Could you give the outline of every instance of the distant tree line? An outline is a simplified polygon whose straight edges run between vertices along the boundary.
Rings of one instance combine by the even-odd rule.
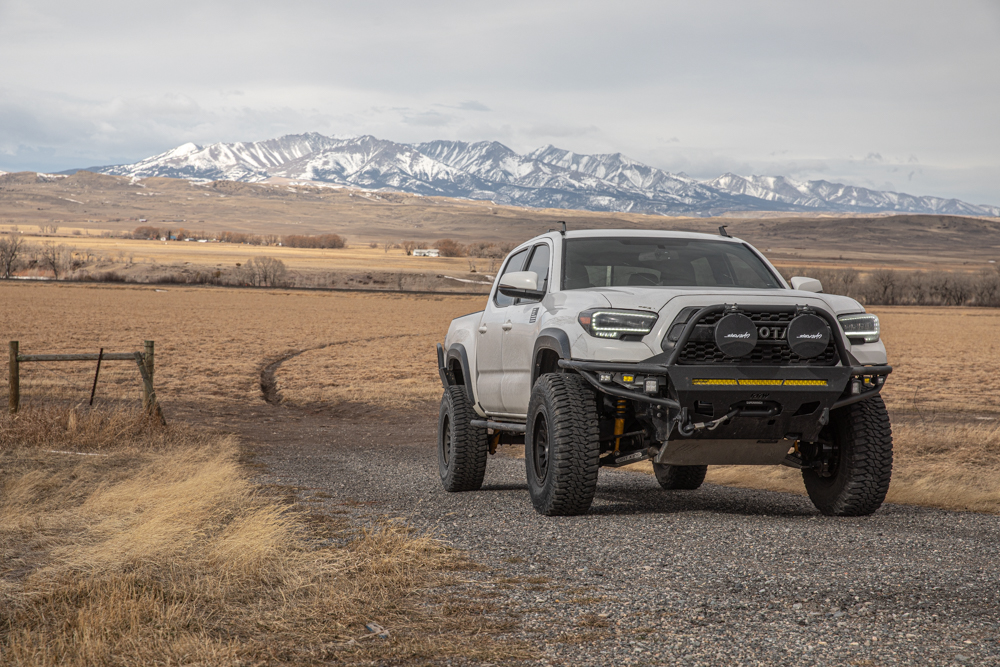
[[[786,279],[794,275],[807,276],[820,280],[826,293],[849,296],[866,305],[930,305],[1000,307],[1000,266],[995,265],[975,272],[941,271],[910,271],[879,268],[867,273],[862,273],[854,269],[819,269],[799,268],[783,270]]]
[[[403,249],[407,255],[412,255],[415,249],[434,248],[438,249],[442,257],[469,257],[493,259],[503,259],[516,245],[512,243],[477,242],[465,245],[449,238],[436,240],[430,247],[427,242],[405,241],[399,244],[384,243],[383,247],[386,251],[393,247],[398,247]]]
[[[274,246],[281,245],[291,247],[332,249],[345,247],[347,241],[343,236],[336,234],[304,235],[291,235],[281,236],[273,234],[256,234],[244,232],[223,231],[215,234],[209,234],[204,231],[197,232],[183,228],[174,229],[147,225],[135,227],[131,234],[132,239],[140,239],[157,240],[161,239],[182,241],[187,239],[204,240],[215,240],[220,242],[260,246]]]
[[[340,235],[334,234],[323,234],[314,236],[290,235],[282,237],[282,245],[289,247],[302,248],[312,248],[333,249],[346,247],[346,239]]]

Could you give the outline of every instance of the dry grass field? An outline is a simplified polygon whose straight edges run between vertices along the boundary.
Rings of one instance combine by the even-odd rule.
[[[492,627],[478,616],[428,594],[428,588],[446,587],[467,564],[458,554],[393,522],[358,531],[342,520],[297,509],[249,481],[234,440],[174,425],[165,430],[136,411],[100,409],[71,418],[64,410],[28,409],[16,419],[0,413],[0,661],[5,665],[63,666],[181,664],[297,664],[394,662],[405,663],[460,657],[488,661],[519,656],[516,644],[498,645],[487,634]],[[378,639],[365,625],[374,620],[392,629],[389,641]]]
[[[433,345],[441,340],[451,318],[481,309],[482,297],[296,292],[179,286],[161,292],[151,286],[93,286],[49,284],[0,284],[0,332],[5,339],[19,339],[24,353],[75,350],[134,350],[147,338],[157,341],[157,390],[166,410],[195,409],[224,425],[260,403],[262,373],[271,379],[272,399],[291,405],[337,412],[377,409],[432,410],[440,391]],[[1000,336],[1000,311],[990,309],[877,307],[894,370],[885,391],[896,434],[896,467],[889,499],[946,507],[1000,511]],[[65,366],[56,374],[39,366],[22,366],[24,402],[57,386],[71,386],[81,400],[89,393],[92,364],[81,364],[75,370]],[[796,470],[718,467],[710,472],[712,481],[802,491]]]
[[[156,389],[163,403],[251,410],[261,398],[260,375],[266,366],[289,355],[320,346],[359,384],[392,379],[396,371],[382,363],[388,361],[431,386],[437,379],[434,343],[441,340],[451,318],[480,309],[481,297],[340,293],[199,287],[101,286],[1,283],[0,288],[0,333],[4,340],[19,340],[23,354],[77,350],[131,351],[141,349],[143,339],[156,340]],[[22,365],[22,400],[30,403],[37,382],[41,393],[64,380],[78,389],[80,398],[88,397],[94,364],[85,363],[56,366]],[[303,369],[303,375],[283,373],[283,365],[275,376],[284,399],[309,402],[313,386],[333,382],[322,369]],[[394,354],[402,340],[422,337],[422,345],[405,356]],[[405,389],[390,382],[377,400],[395,400],[394,395],[407,395]],[[6,392],[6,364],[0,391]],[[336,354],[346,344],[349,354]],[[290,381],[294,386],[290,393],[285,390]]]

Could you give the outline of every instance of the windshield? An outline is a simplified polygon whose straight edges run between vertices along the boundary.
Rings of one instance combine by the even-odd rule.
[[[581,239],[567,239],[563,289],[582,289],[590,287],[629,286],[781,288],[780,283],[763,262],[746,246],[738,243],[695,239],[665,238],[585,238]]]

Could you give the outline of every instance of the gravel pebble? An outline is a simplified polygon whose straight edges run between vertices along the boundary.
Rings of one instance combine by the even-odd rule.
[[[266,470],[262,481],[311,489],[332,508],[349,510],[360,522],[383,516],[400,517],[419,529],[429,530],[487,567],[483,572],[462,573],[470,581],[452,592],[457,596],[496,596],[498,619],[513,621],[509,637],[535,643],[539,664],[592,665],[680,664],[685,665],[1000,665],[1000,577],[996,568],[1000,517],[888,504],[870,518],[823,518],[804,496],[706,485],[696,491],[664,492],[650,475],[603,469],[591,513],[580,517],[542,517],[532,509],[517,448],[506,447],[490,459],[484,489],[474,493],[446,494],[437,478],[435,409],[412,415],[330,421],[330,417],[297,415],[276,407],[266,435],[247,423],[246,432]]]

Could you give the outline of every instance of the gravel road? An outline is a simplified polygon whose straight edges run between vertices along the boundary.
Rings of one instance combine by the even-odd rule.
[[[418,528],[430,529],[488,568],[470,575],[470,587],[499,595],[501,616],[516,621],[512,637],[536,643],[538,664],[591,665],[656,664],[709,665],[1000,665],[1000,575],[997,568],[1000,517],[887,504],[872,517],[850,519],[821,517],[804,496],[707,485],[695,492],[664,492],[650,475],[603,469],[591,514],[572,518],[545,518],[532,510],[517,449],[509,447],[490,459],[483,491],[450,495],[441,489],[435,460],[436,405],[403,417],[381,414],[340,418],[269,407],[245,425],[244,437],[254,445],[269,482],[323,491],[339,510],[349,500],[359,521],[378,516],[401,517]]]

